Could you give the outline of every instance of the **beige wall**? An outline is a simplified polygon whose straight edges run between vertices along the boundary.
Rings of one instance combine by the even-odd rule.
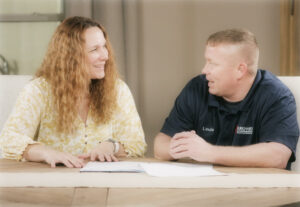
[[[297,52],[296,54],[298,55],[297,59],[297,63],[298,71],[297,75],[300,75],[300,13],[299,15],[300,11],[300,1],[299,0],[295,1],[296,3],[296,17],[295,15],[296,19],[296,36]]]
[[[114,48],[121,73],[130,87],[136,101],[139,112],[141,116],[149,147],[148,155],[152,154],[153,139],[161,127],[173,104],[176,97],[185,84],[193,77],[200,73],[204,62],[203,54],[206,39],[211,33],[227,28],[242,27],[247,28],[256,34],[259,43],[261,54],[259,66],[269,70],[279,75],[279,32],[279,0],[168,0],[89,0],[66,0],[66,15],[71,16],[75,15],[92,16],[103,24],[107,30]],[[27,68],[35,70],[46,47],[48,40],[39,45],[42,50],[36,55],[32,49],[29,55],[35,59],[36,65]],[[47,31],[45,35],[38,38],[50,39],[52,31]],[[0,45],[6,44],[3,35],[6,33],[0,34]],[[38,37],[28,35],[32,40],[37,43]],[[19,51],[24,57],[29,51]],[[29,41],[22,40],[23,44],[31,45]],[[5,54],[11,50],[6,49],[0,52]],[[31,74],[26,69],[22,74]],[[21,71],[26,65],[20,65]],[[22,37],[27,33],[22,32]],[[18,51],[17,48],[10,51]],[[298,26],[298,37],[300,33]]]
[[[148,154],[152,155],[153,138],[159,131],[165,119],[172,107],[176,97],[186,83],[194,76],[201,73],[201,70],[204,63],[203,53],[206,39],[212,33],[223,29],[232,28],[247,28],[256,34],[259,44],[261,52],[260,63],[260,67],[270,70],[279,75],[279,0],[257,0],[248,1],[232,0],[228,1],[216,0],[181,1],[145,0],[140,2],[139,6],[141,23],[139,33],[141,35],[140,60],[140,80],[139,101],[140,111],[147,140],[149,145]]]

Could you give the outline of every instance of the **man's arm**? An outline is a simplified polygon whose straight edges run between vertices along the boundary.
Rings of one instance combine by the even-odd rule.
[[[230,166],[251,167],[261,167],[280,168],[284,169],[287,165],[289,159],[292,153],[290,149],[284,145],[280,143],[272,142],[267,143],[260,143],[252,145],[240,147],[228,147],[216,146],[216,151],[215,149],[216,154],[214,158],[214,163]]]
[[[171,137],[165,134],[160,132],[155,138],[154,143],[154,154],[155,158],[165,160],[173,160],[174,158],[170,155],[169,151],[170,147]]]
[[[285,168],[292,153],[290,149],[284,145],[276,142],[262,143],[251,145],[239,147],[225,146],[218,146],[212,145],[196,134],[192,132],[182,132],[175,135],[170,142],[170,154],[174,159],[178,159],[186,157],[189,157],[200,162],[206,162],[228,166],[251,167],[262,167]]]

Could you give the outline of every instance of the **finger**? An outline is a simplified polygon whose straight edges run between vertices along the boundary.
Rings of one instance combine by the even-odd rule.
[[[170,143],[170,148],[172,149],[177,147],[181,145],[187,145],[188,144],[187,139],[177,139],[179,140],[175,140]]]
[[[63,153],[63,161],[64,159],[66,163],[71,165],[67,165],[67,167],[73,167],[71,168],[75,167],[77,168],[81,167],[81,165],[79,160],[80,159],[75,156],[69,153]]]
[[[69,160],[69,161],[74,167],[78,168],[80,168],[84,165],[83,164],[80,159],[77,159],[79,158],[72,156],[74,157],[70,157]]]
[[[192,130],[191,133],[196,134],[195,130]]]
[[[91,161],[95,161],[97,156],[97,154],[93,152],[91,152],[90,155]]]
[[[98,156],[98,160],[102,162],[105,162],[104,155],[103,154],[99,154]]]
[[[173,137],[173,139],[176,139],[174,140],[184,138],[191,136],[191,132],[187,132],[185,131],[184,132],[176,133]]]
[[[119,161],[116,156],[112,155],[111,157],[114,162],[118,162]]]
[[[81,165],[82,168],[85,164],[84,160],[79,158],[79,161]]]
[[[180,139],[178,139],[172,138],[170,142],[170,147],[175,145],[178,141],[178,140],[182,140]]]
[[[180,146],[170,149],[170,152],[175,153],[179,153],[184,151],[188,151],[188,147],[185,145],[178,145]]]
[[[56,160],[52,159],[47,158],[46,160],[45,158],[45,162],[51,166],[51,168],[55,168],[56,166],[55,161]]]
[[[104,154],[104,157],[106,161],[111,162],[112,160],[111,155],[109,154]]]
[[[188,155],[187,151],[181,151],[183,152],[175,153],[170,153],[173,158],[177,159],[184,158],[188,157]]]
[[[69,168],[73,168],[73,166],[70,161],[66,158],[64,158],[60,161],[58,161],[64,164],[65,166]],[[57,161],[57,163],[58,163],[58,162]]]

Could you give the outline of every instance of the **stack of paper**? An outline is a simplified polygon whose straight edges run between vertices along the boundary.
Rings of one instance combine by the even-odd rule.
[[[176,163],[154,162],[139,162],[123,161],[118,162],[90,162],[84,167],[79,172],[144,172],[152,176],[166,177],[173,176],[209,176],[226,175],[225,173],[221,173],[213,169],[212,165],[208,164],[200,164],[180,163]]]

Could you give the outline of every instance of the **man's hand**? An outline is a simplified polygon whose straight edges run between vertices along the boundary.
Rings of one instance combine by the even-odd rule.
[[[198,136],[195,132],[196,131],[191,131],[189,132],[183,132],[175,134],[172,139],[171,139],[169,152],[172,157],[176,159],[185,158],[190,158],[196,160],[200,162],[212,162],[213,149],[213,145],[212,145],[208,143],[202,138]]]
[[[113,143],[105,141],[100,143],[93,149],[88,153],[86,154],[80,155],[77,157],[84,159],[90,158],[91,162],[92,161],[98,160],[102,162],[108,161],[109,162],[115,161],[119,161],[118,160],[114,154],[114,147]]]
[[[24,152],[23,156],[26,160],[30,161],[41,162],[45,162],[49,164],[52,168],[56,168],[56,164],[61,163],[65,165],[66,167],[73,168],[73,167],[80,168],[84,166],[84,162],[83,159],[81,159],[69,153],[63,152],[58,151],[46,146],[38,144],[34,144],[32,145],[28,145]]]

